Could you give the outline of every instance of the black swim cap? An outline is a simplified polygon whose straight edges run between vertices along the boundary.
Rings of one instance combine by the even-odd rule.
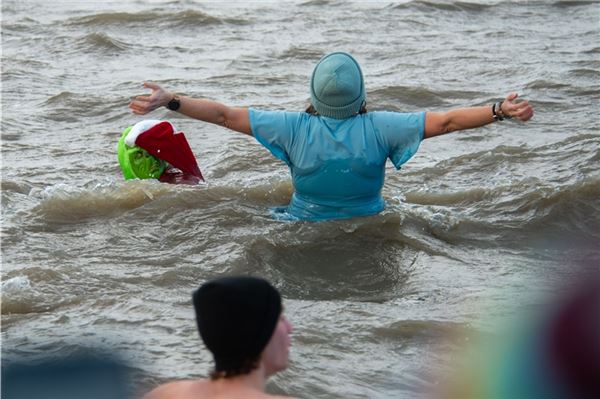
[[[214,357],[216,372],[240,368],[245,362],[258,358],[268,343],[274,331],[281,313],[281,298],[279,292],[267,281],[259,278],[251,277],[226,277],[210,281],[204,284],[192,294],[198,328],[201,338]]]

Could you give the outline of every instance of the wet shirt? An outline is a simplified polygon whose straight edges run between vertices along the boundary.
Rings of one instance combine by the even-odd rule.
[[[305,220],[326,220],[371,215],[381,212],[385,208],[381,191],[384,181],[386,160],[390,159],[397,169],[415,154],[424,136],[425,113],[370,112],[342,120],[313,115],[303,112],[265,111],[249,109],[250,122],[253,136],[274,155],[289,165],[295,191],[287,210],[294,217]]]

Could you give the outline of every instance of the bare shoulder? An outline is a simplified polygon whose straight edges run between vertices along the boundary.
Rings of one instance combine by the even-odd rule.
[[[238,391],[230,396],[223,396],[229,398],[235,398],[242,397],[246,399],[296,399],[296,398],[289,396],[275,395],[257,391],[255,390],[245,390],[241,391]]]
[[[289,396],[273,395],[265,395],[265,398],[272,399],[295,399],[297,398]]]
[[[142,399],[172,399],[179,398],[183,399],[192,397],[192,393],[200,386],[204,384],[204,381],[200,380],[182,380],[180,381],[175,381],[163,384],[157,387],[145,395]]]
[[[217,387],[209,380],[183,380],[166,383],[157,387],[145,395],[142,399],[194,399],[203,398],[226,399],[240,398],[249,399],[295,399],[288,396],[272,395],[243,387],[232,387]]]

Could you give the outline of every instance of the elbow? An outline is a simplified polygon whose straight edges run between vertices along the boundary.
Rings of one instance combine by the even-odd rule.
[[[448,122],[444,124],[441,128],[441,133],[439,134],[445,134],[453,132],[459,130],[458,126],[457,126],[449,121]]]
[[[226,128],[231,129],[231,127],[232,125],[230,120],[224,117],[222,118],[220,118],[220,120],[219,125],[220,125]]]
[[[226,114],[220,110],[219,109],[216,113],[214,120],[214,123],[218,125],[225,126],[226,126],[227,122]]]
[[[445,134],[453,132],[459,129],[458,128],[458,127],[454,121],[450,112],[446,112],[445,114],[444,112],[444,116],[440,121],[440,133],[438,134]]]
[[[228,127],[231,125],[231,122],[226,108],[222,107],[220,107],[216,109],[216,113],[214,121],[214,123],[221,126]]]

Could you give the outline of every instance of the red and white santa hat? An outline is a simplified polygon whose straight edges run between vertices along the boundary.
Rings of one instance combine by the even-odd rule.
[[[125,139],[125,144],[131,147],[138,146],[142,148],[155,157],[165,161],[185,174],[189,174],[198,178],[204,180],[196,159],[188,143],[183,132],[177,130],[173,124],[169,121],[151,120],[144,120],[135,124]]]

